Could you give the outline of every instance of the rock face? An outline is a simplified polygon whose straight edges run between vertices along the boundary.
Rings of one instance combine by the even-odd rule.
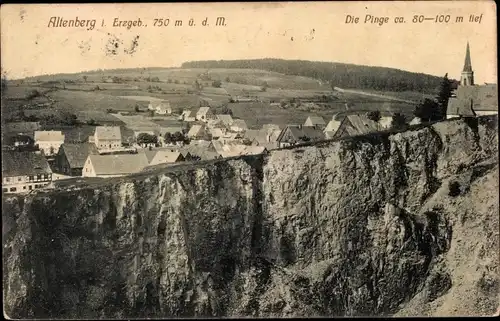
[[[273,151],[267,155],[225,160],[178,170],[162,169],[120,180],[112,179],[98,185],[29,196],[5,198],[3,202],[4,268],[4,298],[6,315],[15,318],[93,318],[203,316],[253,316],[257,317],[399,315],[469,315],[494,314],[498,305],[498,140],[496,117],[483,117],[478,120],[452,120],[394,134],[381,133],[303,147]],[[455,193],[450,193],[450,184],[455,184]]]

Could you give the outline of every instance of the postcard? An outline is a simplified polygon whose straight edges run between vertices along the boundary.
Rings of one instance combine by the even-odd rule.
[[[498,315],[499,293],[497,19],[494,1],[278,1],[272,2],[33,4],[6,4],[1,6],[2,247],[3,251],[4,317],[11,319],[120,319],[218,317],[467,316]]]

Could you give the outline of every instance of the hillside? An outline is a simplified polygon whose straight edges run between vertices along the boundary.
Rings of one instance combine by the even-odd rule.
[[[319,62],[300,60],[262,59],[256,59],[254,60],[221,60],[195,61],[183,63],[181,68],[236,68],[259,69],[277,72],[288,75],[295,75],[309,77],[328,82],[333,86],[347,88],[370,89],[388,91],[413,91],[429,93],[434,93],[438,87],[442,78],[435,76],[419,73],[414,73],[397,69],[381,67],[364,66],[351,64],[327,62]]]
[[[100,318],[231,317],[287,317],[393,315],[473,316],[492,315],[498,308],[498,146],[497,117],[480,117],[476,121],[450,120],[394,134],[382,133],[274,151],[266,155],[220,160],[178,170],[159,169],[122,179],[106,179],[78,190],[49,191],[43,194],[3,198],[4,312],[11,318]]]

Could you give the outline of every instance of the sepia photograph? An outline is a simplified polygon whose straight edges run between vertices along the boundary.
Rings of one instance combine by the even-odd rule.
[[[272,2],[33,4],[4,4],[0,7],[3,309],[5,319],[99,319],[385,317],[497,316],[500,312],[497,39],[496,3],[492,1],[276,1]]]

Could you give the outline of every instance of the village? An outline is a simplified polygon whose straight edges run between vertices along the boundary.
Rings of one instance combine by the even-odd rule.
[[[92,127],[87,133],[75,135],[59,130],[46,129],[38,122],[8,122],[2,130],[3,139],[2,188],[3,193],[27,193],[42,189],[54,188],[56,182],[78,178],[105,178],[125,176],[143,171],[157,165],[175,166],[181,163],[202,161],[239,156],[264,154],[273,150],[295,145],[325,140],[331,140],[400,128],[431,121],[432,117],[421,117],[422,110],[409,121],[402,114],[396,113],[391,116],[383,116],[379,111],[363,112],[352,111],[345,105],[346,113],[333,115],[330,120],[312,113],[300,124],[281,125],[270,123],[264,124],[259,128],[249,128],[245,119],[233,117],[231,110],[227,108],[220,112],[209,106],[193,107],[175,111],[168,100],[153,100],[147,107],[147,113],[115,112],[111,114],[126,125],[101,124]],[[496,84],[475,85],[474,80],[468,43],[460,86],[450,94],[444,118],[473,117],[498,113]],[[235,97],[234,100],[246,98]]]

